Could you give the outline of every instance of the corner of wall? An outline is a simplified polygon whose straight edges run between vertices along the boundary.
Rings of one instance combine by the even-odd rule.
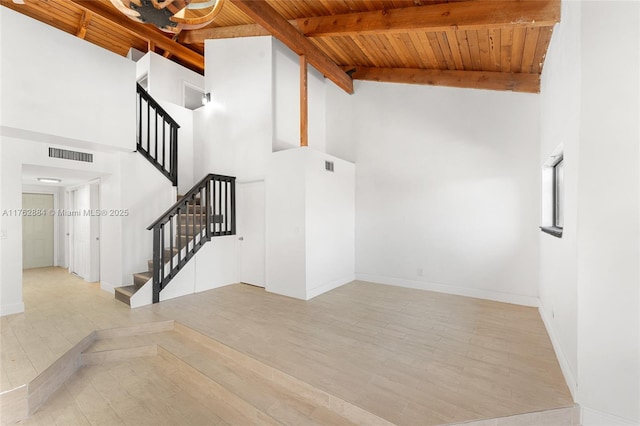
[[[368,282],[414,289],[437,292],[439,293],[469,297],[524,306],[534,307],[538,307],[538,299],[535,297],[503,292],[451,285],[421,281],[410,279],[372,274],[358,273],[356,270],[355,279]]]
[[[581,406],[581,420],[580,424],[584,426],[638,426],[637,422],[592,409],[585,406]]]
[[[540,300],[538,308],[541,318],[551,341],[562,372],[570,392],[574,401],[577,401],[577,385],[574,372],[571,369],[570,364],[562,349],[560,342],[557,336],[557,333],[553,327],[552,322],[548,315],[543,303]]]
[[[4,316],[22,313],[23,312],[25,311],[25,307],[24,303],[18,303],[14,304],[0,305],[0,316]]]

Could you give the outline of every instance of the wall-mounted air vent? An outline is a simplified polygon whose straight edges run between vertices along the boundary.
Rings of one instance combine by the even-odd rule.
[[[93,162],[93,154],[74,151],[55,148],[49,147],[49,157],[54,158],[66,159],[69,160],[87,162]]]
[[[334,172],[334,162],[330,161],[325,161],[325,170],[330,172]]]

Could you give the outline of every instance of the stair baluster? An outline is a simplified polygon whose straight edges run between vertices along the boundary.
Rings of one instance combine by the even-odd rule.
[[[160,293],[180,270],[197,252],[201,247],[213,237],[229,235],[235,235],[236,231],[235,196],[235,177],[209,174],[198,183],[159,218],[146,229],[153,230],[153,303],[159,303]],[[169,259],[165,258],[165,234],[169,239]],[[174,249],[174,226],[176,236]]]
[[[178,133],[179,125],[141,86],[137,83],[137,117],[138,121],[137,132],[137,150],[172,182],[173,186],[177,186],[178,171],[177,148]],[[167,130],[169,137],[167,141]],[[152,137],[155,142],[152,144]],[[146,104],[146,112],[144,107]]]

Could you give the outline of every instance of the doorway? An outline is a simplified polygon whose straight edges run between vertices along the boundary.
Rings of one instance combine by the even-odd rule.
[[[241,282],[265,288],[265,252],[266,248],[265,239],[265,189],[264,180],[238,184],[238,202],[237,206],[238,216],[238,235],[240,242],[240,272]]]
[[[99,253],[100,255],[99,232],[100,228],[99,184],[95,182],[71,189],[68,194],[69,198],[70,211],[68,217],[68,228],[69,272],[74,274],[89,282],[99,281],[100,275]]]
[[[22,198],[22,208],[25,213],[22,219],[23,225],[23,232],[22,237],[23,269],[46,267],[54,266],[54,217],[53,213],[54,205],[54,196],[50,194],[23,193]]]

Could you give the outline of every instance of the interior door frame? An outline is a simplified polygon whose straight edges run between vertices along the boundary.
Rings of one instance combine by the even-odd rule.
[[[74,256],[73,256],[75,248],[73,238],[75,233],[73,217],[71,216],[65,216],[67,229],[66,235],[67,241],[66,247],[67,255],[68,262],[67,267],[69,273],[73,275],[75,267]],[[68,194],[68,199],[67,210],[73,211],[75,207],[76,192],[78,189],[77,185],[76,187],[66,189],[66,193]]]
[[[238,222],[237,230],[239,257],[239,278],[240,282],[262,288],[266,288],[267,279],[266,272],[267,259],[266,246],[266,181],[263,179],[256,179],[237,181],[237,204],[236,208],[240,210],[236,215]],[[262,189],[262,203],[264,216],[262,217],[263,239],[263,245],[262,249],[263,263],[262,277],[263,283],[251,283],[244,281],[243,265],[247,260],[244,255],[243,248],[245,234],[244,212],[247,212],[247,206],[244,205],[246,194],[245,189],[250,185],[261,185]]]
[[[76,210],[75,190],[76,191],[86,186],[89,193],[89,197],[91,200],[91,186],[97,185],[98,206],[90,206],[91,209],[100,208],[102,195],[100,178],[96,178],[78,185],[71,186],[66,188],[68,206],[68,210]],[[99,239],[98,248],[98,252],[95,258],[94,253],[90,252],[87,277],[82,277],[86,282],[99,282],[101,274],[101,258],[100,253],[102,250],[102,241]],[[75,267],[73,254],[75,248],[73,238],[75,232],[74,227],[74,216],[67,216],[67,235],[68,243],[67,247],[68,267],[68,272],[72,274]],[[100,237],[102,226],[100,217],[97,217],[98,223],[98,237]],[[90,236],[89,247],[91,247],[91,223],[90,226]],[[97,264],[93,263],[92,259],[96,259]],[[96,277],[96,281],[89,280]],[[97,270],[97,274],[95,273],[94,266]]]
[[[59,206],[59,201],[58,199],[59,193],[52,190],[48,191],[38,190],[25,190],[23,187],[21,194],[32,194],[49,195],[53,195],[53,209],[55,210],[54,214],[53,227],[53,266],[56,267],[61,265],[59,258],[59,217],[56,213],[58,212]],[[60,187],[52,187],[57,190]],[[22,196],[21,198],[21,204],[22,202]],[[20,208],[23,208],[22,204]],[[48,215],[51,212],[47,212]],[[24,233],[24,229],[22,232]]]

